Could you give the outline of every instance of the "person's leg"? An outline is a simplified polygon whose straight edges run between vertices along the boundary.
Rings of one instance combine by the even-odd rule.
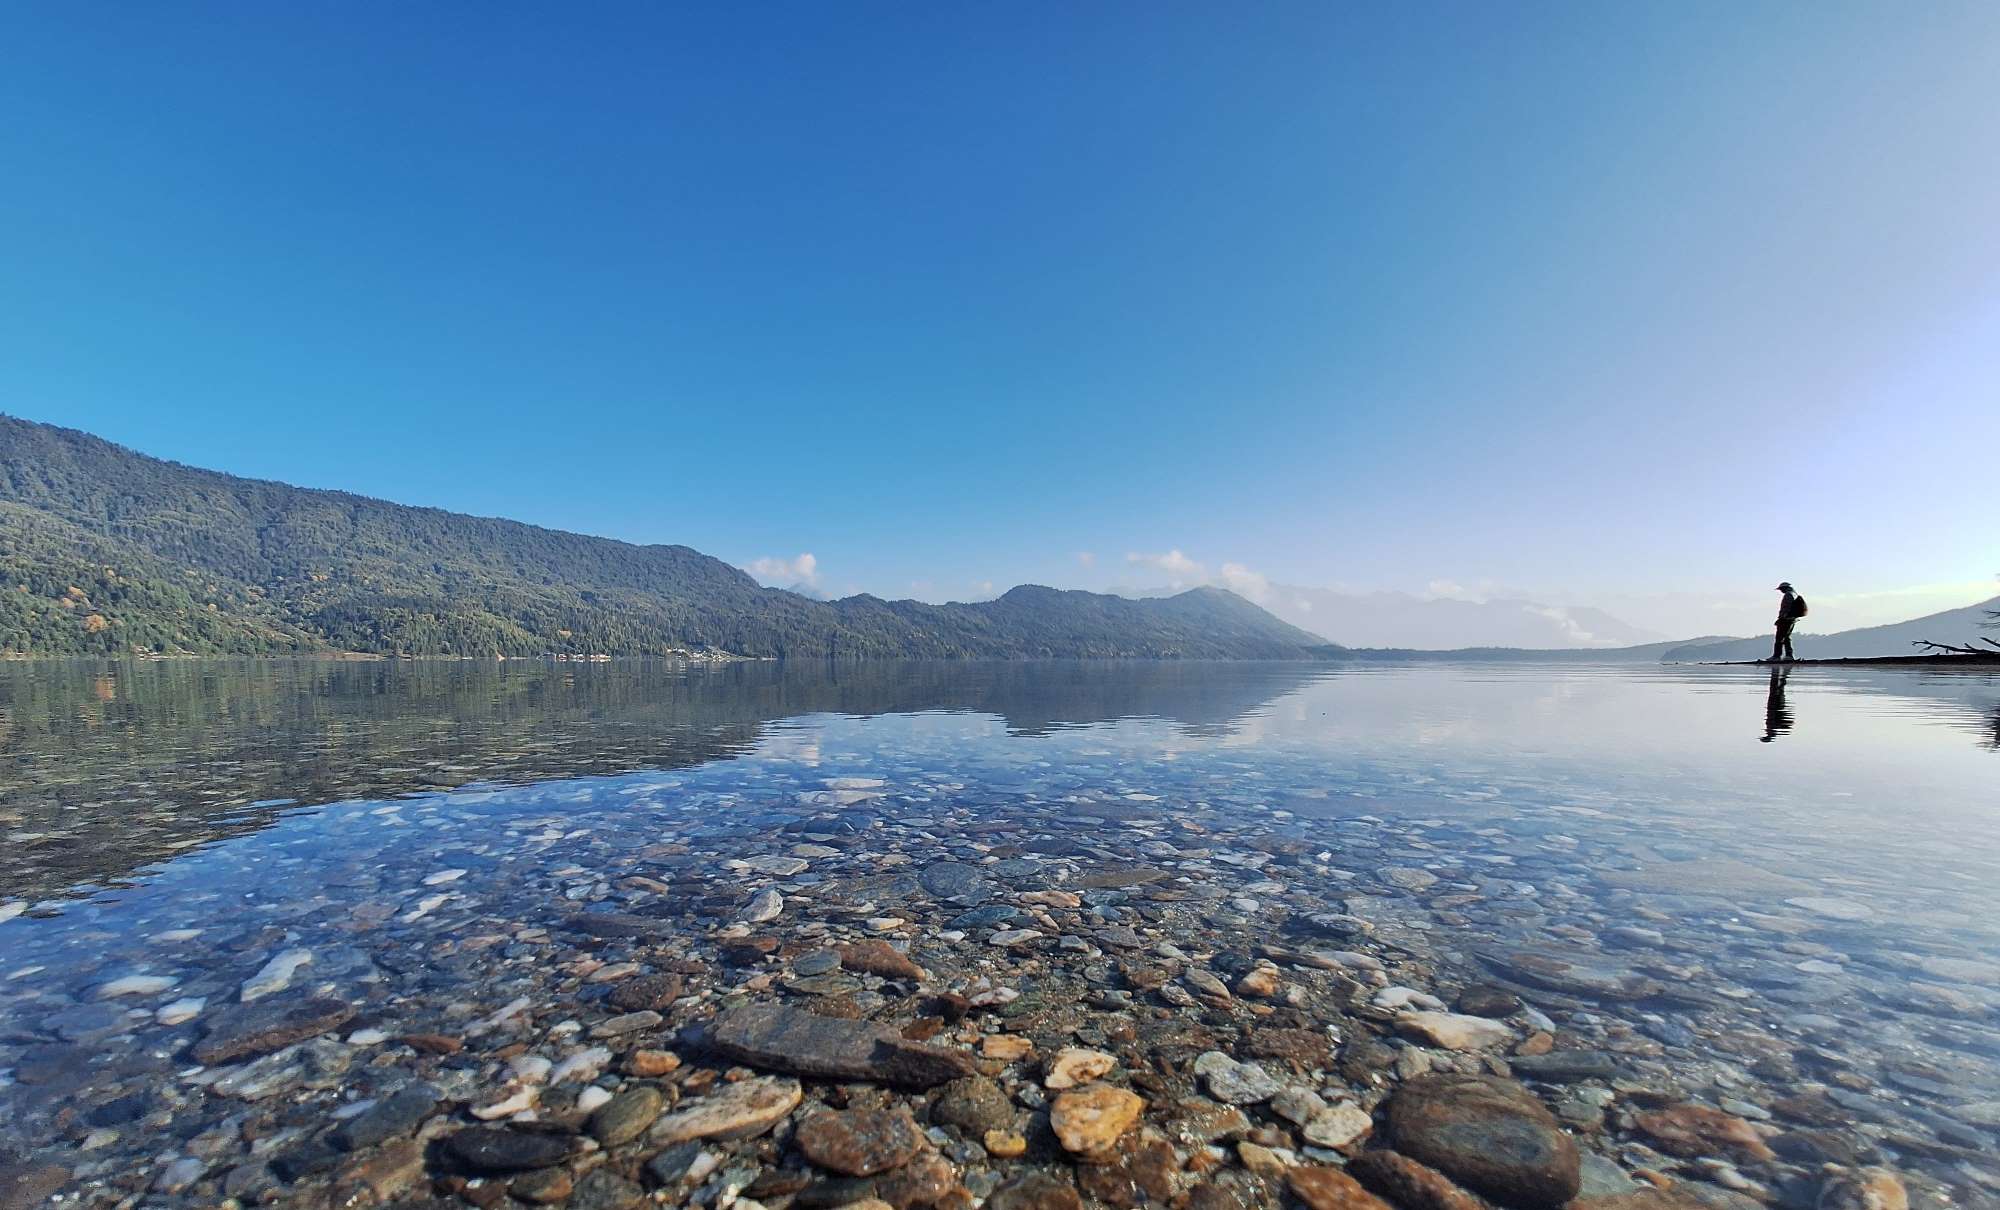
[[[1787,661],[1794,661],[1796,657],[1794,651],[1792,637],[1793,625],[1789,623],[1780,627],[1780,641],[1783,651],[1783,658]]]
[[[1787,638],[1786,629],[1781,622],[1776,628],[1774,639],[1774,643],[1770,660],[1774,663],[1781,660],[1785,642]]]

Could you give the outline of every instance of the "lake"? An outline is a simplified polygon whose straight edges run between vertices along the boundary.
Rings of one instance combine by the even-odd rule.
[[[1511,1077],[1581,1146],[1566,1179],[1607,1196],[1654,1172],[1706,1206],[1813,1205],[1840,1170],[1893,1169],[1917,1205],[1984,1205],[2000,1193],[2000,676],[1991,671],[1492,664],[610,664],[186,661],[0,664],[0,1205],[269,1204],[518,1204],[633,1205],[640,1199],[809,1208],[874,1196],[903,1205],[1059,1206],[1075,1194],[1121,1206],[1192,1199],[1209,1210],[1320,1196],[1301,1171],[1335,1168],[1401,1131],[1383,1101],[1425,1079]],[[972,1110],[862,1071],[809,1082],[803,1096],[842,1111],[913,1109],[926,1128],[881,1172],[848,1172],[784,1115],[703,1133],[699,1122],[801,1071],[798,1055],[710,1054],[702,1029],[721,1010],[766,1002],[890,1028],[936,1063],[975,1063],[998,1089]],[[1075,1083],[1143,1101],[1144,1117],[1099,1150],[1071,1146],[1052,1054],[1107,1055],[1113,1072]]]

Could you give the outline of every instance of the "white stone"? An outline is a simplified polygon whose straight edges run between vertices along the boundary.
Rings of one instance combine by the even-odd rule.
[[[304,948],[294,948],[283,951],[268,961],[265,966],[242,985],[240,997],[243,1002],[250,1002],[288,987],[298,968],[311,963],[314,959],[311,950]]]
[[[784,897],[776,890],[767,888],[757,893],[743,911],[741,919],[748,923],[764,923],[775,919],[782,913],[784,906]]]
[[[184,1023],[199,1015],[205,1007],[206,997],[183,997],[159,1008],[155,1014],[157,1022],[165,1027]]]
[[[1338,1149],[1349,1146],[1372,1130],[1373,1122],[1371,1115],[1352,1102],[1343,1102],[1317,1113],[1303,1125],[1301,1132],[1308,1141],[1325,1148]]]
[[[533,1002],[531,998],[526,996],[517,998],[487,1017],[474,1022],[464,1031],[467,1036],[474,1036],[491,1031],[514,1020],[529,1009]]]
[[[513,1116],[533,1109],[538,1101],[539,1089],[534,1087],[511,1087],[503,1090],[507,1095],[471,1110],[473,1116],[483,1121],[490,1121]]]
[[[746,1138],[760,1134],[788,1116],[802,1099],[802,1087],[797,1080],[762,1076],[719,1087],[699,1099],[681,1102],[681,1108],[656,1122],[650,1134],[654,1142],[671,1144],[697,1138]]]
[[[1375,1007],[1393,1011],[1411,1008],[1433,1011],[1442,1011],[1446,1009],[1445,1003],[1436,997],[1405,986],[1398,985],[1381,988],[1370,1000]]]
[[[1405,1033],[1413,1034],[1437,1046],[1454,1051],[1480,1050],[1502,1046],[1514,1040],[1516,1036],[1514,1029],[1502,1022],[1472,1015],[1430,1011],[1401,1013],[1396,1020],[1397,1027]]]
[[[1327,1108],[1325,1101],[1316,1093],[1303,1087],[1293,1086],[1284,1089],[1271,1099],[1271,1109],[1280,1116],[1296,1124],[1302,1125]]]
[[[1281,1090],[1279,1083],[1260,1066],[1253,1063],[1242,1063],[1219,1051],[1208,1051],[1199,1056],[1193,1064],[1193,1072],[1203,1080],[1211,1097],[1229,1104],[1244,1105],[1269,1100]]]
[[[134,974],[115,979],[100,986],[97,991],[98,998],[107,999],[128,996],[147,996],[157,994],[175,986],[178,980],[169,976]]]
[[[608,1049],[601,1047],[592,1047],[568,1056],[552,1069],[549,1079],[550,1084],[559,1084],[571,1081],[588,1082],[595,1079],[610,1062],[613,1056]]]
[[[465,876],[469,871],[463,868],[453,868],[436,872],[423,879],[423,886],[434,886],[441,885],[455,881]]]
[[[1043,1082],[1045,1088],[1058,1091],[1075,1088],[1091,1082],[1108,1073],[1116,1067],[1116,1059],[1109,1054],[1091,1049],[1068,1047],[1057,1052],[1048,1062]]]
[[[455,896],[451,893],[446,892],[422,898],[414,909],[397,918],[402,923],[412,923],[423,918]]]

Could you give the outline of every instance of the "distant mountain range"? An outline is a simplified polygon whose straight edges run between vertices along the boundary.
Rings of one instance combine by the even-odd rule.
[[[1744,638],[1718,636],[1658,642],[1615,648],[1526,649],[1514,647],[1483,647],[1448,650],[1355,648],[1339,650],[1338,658],[1407,661],[1484,661],[1531,660],[1576,663],[1649,662],[1729,662],[1761,659],[1771,655],[1772,635]],[[1919,639],[1977,646],[1980,636],[2000,637],[2000,631],[1983,628],[1994,620],[1992,611],[2000,611],[2000,596],[1980,604],[1946,611],[1904,622],[1819,635],[1799,633],[1793,642],[1799,658],[1849,658],[1921,654],[1912,644]]]
[[[1456,652],[1470,649],[1553,650],[1612,650],[1669,641],[1667,636],[1633,626],[1601,610],[1582,606],[1556,606],[1523,599],[1496,598],[1482,601],[1425,597],[1394,591],[1355,593],[1272,583],[1256,596],[1256,603],[1281,620],[1349,648]],[[1141,599],[1171,595],[1174,589],[1117,589],[1123,595]]]
[[[780,657],[1063,658],[1309,658],[1335,649],[1229,592],[1207,587],[1152,601],[1024,585],[986,603],[940,605],[857,596],[829,602],[762,586],[740,569],[685,546],[647,546],[211,472],[155,459],[74,430],[0,416],[0,649],[18,654],[269,653],[331,651],[418,655],[720,653]]]
[[[2000,633],[1982,626],[1993,621],[1993,611],[2000,611],[2000,596],[1979,604],[1936,613],[1908,621],[1825,634],[1796,633],[1793,648],[1800,659],[1848,658],[1920,654],[1914,644],[1921,640],[1962,645],[1972,644],[1979,636],[2000,637]],[[1768,636],[1725,640],[1697,640],[1670,647],[1660,657],[1667,662],[1705,662],[1751,660],[1770,656],[1773,638]]]
[[[1396,591],[1359,594],[1273,584],[1261,605],[1280,619],[1351,647],[1429,649],[1484,647],[1543,649],[1626,647],[1664,640],[1667,636],[1635,627],[1595,608],[1551,605],[1520,599],[1469,600],[1421,597]]]

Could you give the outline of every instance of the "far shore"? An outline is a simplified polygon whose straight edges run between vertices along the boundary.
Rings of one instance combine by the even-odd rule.
[[[1787,667],[1810,666],[1879,665],[1905,666],[2000,666],[2000,651],[1991,655],[1981,654],[1947,654],[1799,659],[1773,663],[1767,660],[1739,661],[1710,661],[1696,662],[1696,666]]]

